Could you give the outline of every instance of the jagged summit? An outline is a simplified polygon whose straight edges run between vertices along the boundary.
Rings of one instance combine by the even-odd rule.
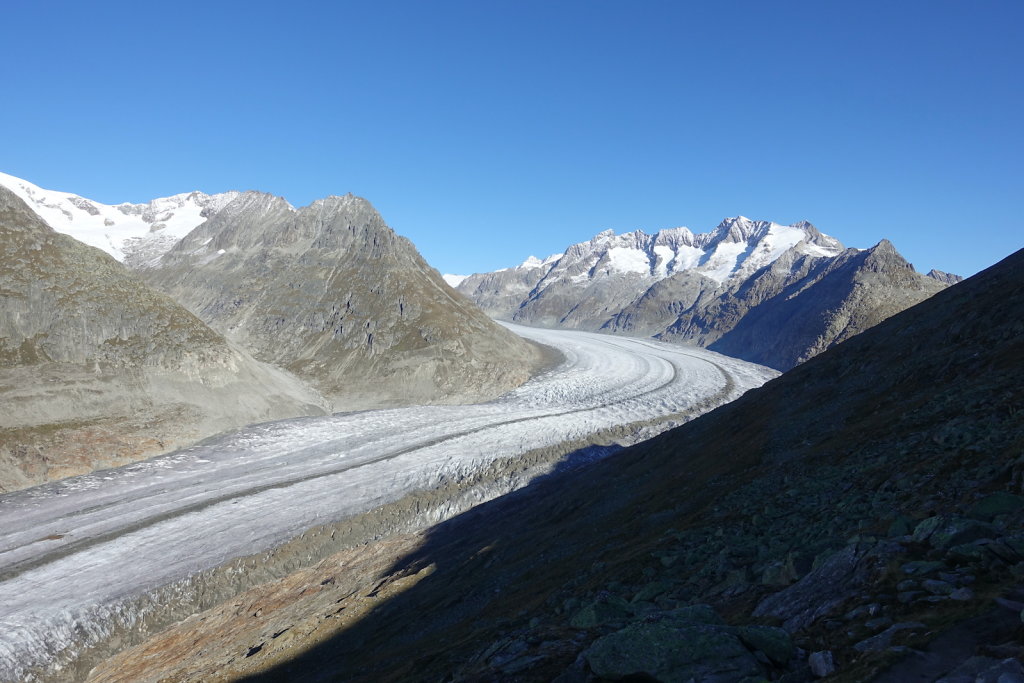
[[[942,271],[936,269],[932,269],[925,275],[940,282],[952,285],[952,284],[956,284],[964,280],[962,276]]]
[[[648,234],[639,230],[617,235],[607,229],[589,240],[569,246],[561,257],[544,262],[529,259],[517,268],[470,276],[460,282],[458,289],[495,317],[529,324],[658,336],[706,345],[722,342],[722,351],[784,370],[792,365],[941,289],[938,279],[919,276],[886,239],[869,250],[846,249],[842,243],[804,220],[788,225],[738,216],[725,219],[711,231],[697,234],[682,226]],[[764,324],[756,326],[757,334],[742,334],[742,344],[725,338],[750,311],[761,306]],[[781,316],[783,311],[806,320],[796,333]],[[868,284],[871,295],[841,289],[855,281]],[[874,278],[854,278],[849,267],[884,274]]]
[[[821,233],[810,222],[802,221],[791,226],[784,226],[768,221],[754,221],[742,216],[724,219],[713,231],[697,234],[685,227],[670,228],[649,234],[641,230],[618,234],[608,228],[587,241],[570,245],[564,253],[541,261],[532,255],[517,268],[534,268],[550,264],[553,271],[586,262],[588,270],[600,265],[595,274],[622,272],[645,274],[654,278],[666,277],[680,270],[693,269],[721,283],[742,271],[751,271],[774,259],[784,250],[804,242],[803,250],[816,253],[839,253],[845,247],[837,240]],[[581,275],[574,271],[572,277]]]

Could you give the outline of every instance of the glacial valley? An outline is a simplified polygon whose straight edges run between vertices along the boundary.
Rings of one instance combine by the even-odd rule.
[[[0,680],[80,678],[103,656],[145,638],[152,631],[247,588],[274,570],[268,553],[248,577],[243,562],[226,573],[212,570],[234,559],[266,552],[310,529],[378,510],[410,493],[462,481],[473,483],[424,506],[411,516],[378,525],[367,532],[375,538],[395,529],[409,530],[436,523],[476,503],[501,494],[550,469],[566,451],[596,442],[629,444],[648,437],[731,400],[777,375],[776,371],[700,349],[624,337],[510,326],[519,335],[558,350],[562,362],[497,400],[474,405],[411,407],[288,420],[259,425],[154,459],[9,494],[0,499],[0,661]],[[488,481],[472,476],[501,459],[512,462],[532,452],[545,454],[515,465],[516,477],[500,476]],[[309,550],[301,560],[307,564],[318,558]]]

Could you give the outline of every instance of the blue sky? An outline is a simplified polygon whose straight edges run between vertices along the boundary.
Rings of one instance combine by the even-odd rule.
[[[867,247],[887,236],[915,266],[971,274],[1024,246],[1023,114],[1024,110],[1024,2],[644,2],[566,1],[197,3],[41,2],[10,0],[4,6],[2,145],[0,169],[38,184],[107,202],[142,201],[187,190],[263,189],[301,206],[321,196],[351,192],[365,197],[442,272],[468,273],[513,265],[531,254],[544,256],[610,227],[618,232],[686,225],[698,233],[712,229],[722,218],[739,214],[787,223],[805,218],[850,246]]]

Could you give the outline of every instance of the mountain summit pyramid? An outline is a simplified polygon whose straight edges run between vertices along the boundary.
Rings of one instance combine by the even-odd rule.
[[[281,197],[246,191],[196,228],[142,275],[152,284],[171,295],[208,324],[264,361],[271,362],[303,377],[334,402],[335,409],[362,408],[419,402],[467,402],[493,397],[525,381],[542,360],[540,350],[491,321],[475,306],[451,289],[406,239],[395,234],[367,200],[350,195],[327,197],[297,210]]]

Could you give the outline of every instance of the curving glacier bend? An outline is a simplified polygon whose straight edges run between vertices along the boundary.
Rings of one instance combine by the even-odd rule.
[[[61,676],[60,671],[82,649],[108,636],[102,625],[129,600],[235,558],[273,547],[312,527],[361,513],[482,467],[494,460],[573,440],[619,425],[657,420],[713,398],[718,405],[778,375],[775,371],[700,349],[631,338],[508,325],[514,332],[563,352],[564,363],[494,401],[478,405],[412,407],[291,420],[259,425],[148,461],[0,496],[0,681]]]

